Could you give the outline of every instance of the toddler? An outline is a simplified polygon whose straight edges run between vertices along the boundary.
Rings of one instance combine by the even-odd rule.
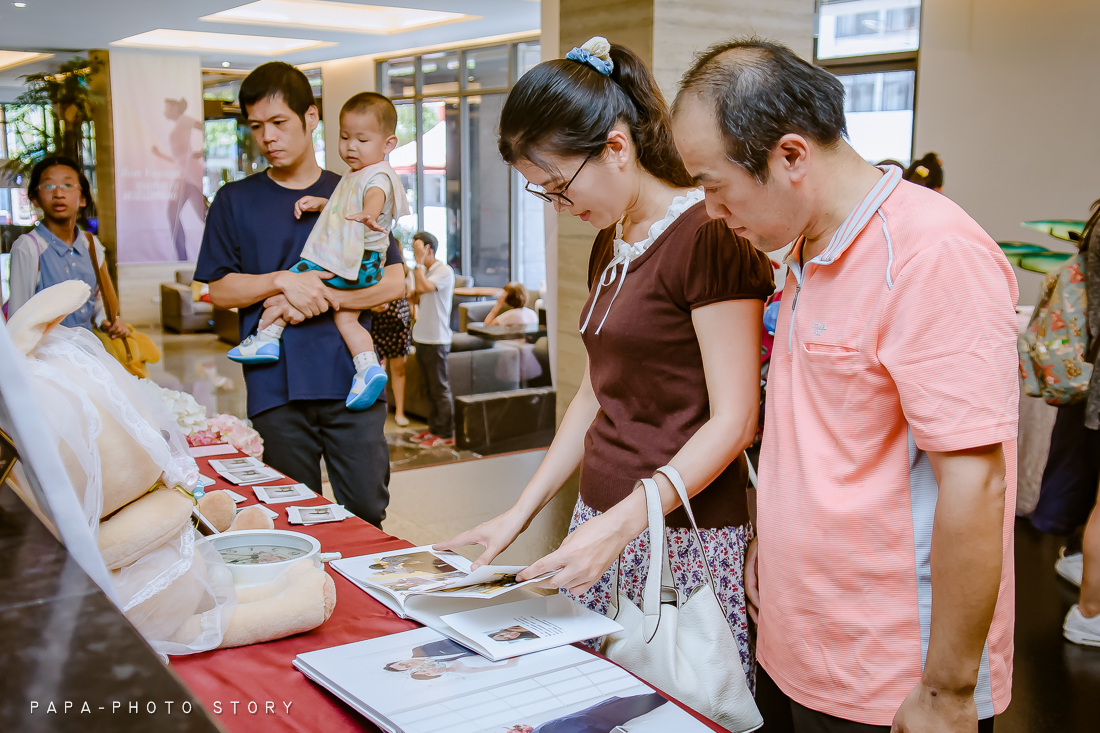
[[[363,289],[377,284],[382,278],[393,220],[410,213],[402,182],[384,158],[396,147],[396,109],[388,97],[372,92],[363,92],[352,97],[343,105],[340,116],[339,156],[352,169],[338,184],[330,199],[308,196],[301,198],[295,205],[295,217],[307,211],[321,211],[303,249],[300,262],[290,268],[293,272],[321,271],[331,273],[325,284],[338,289]],[[365,410],[375,402],[385,388],[387,377],[378,360],[369,331],[359,324],[359,310],[342,309],[334,312],[334,321],[353,357],[356,374],[345,404],[351,410]],[[280,338],[286,322],[276,317],[272,323],[246,339],[227,354],[231,360],[248,364],[275,362],[280,357]],[[266,313],[261,322],[269,321]]]

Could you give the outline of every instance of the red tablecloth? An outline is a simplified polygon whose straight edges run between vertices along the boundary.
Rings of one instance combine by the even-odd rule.
[[[376,726],[293,668],[292,661],[298,654],[417,628],[419,623],[403,620],[333,570],[327,570],[336,583],[337,601],[332,617],[319,628],[289,638],[244,647],[171,658],[170,667],[205,706],[219,724],[232,733],[277,733],[282,731],[308,733],[342,733],[346,731],[379,731]],[[413,546],[408,542],[388,535],[360,519],[352,518],[339,522],[311,526],[291,525],[286,518],[287,505],[325,505],[329,501],[319,496],[311,501],[269,505],[281,515],[274,520],[275,527],[311,534],[321,542],[323,552],[339,552],[348,557]],[[225,481],[209,467],[207,458],[196,458],[202,472],[217,482],[206,491],[230,488],[248,498],[240,507],[258,503],[250,487],[237,487]],[[291,478],[263,486],[295,483]],[[237,454],[211,457],[217,459],[241,456]],[[707,721],[715,731],[725,730]]]

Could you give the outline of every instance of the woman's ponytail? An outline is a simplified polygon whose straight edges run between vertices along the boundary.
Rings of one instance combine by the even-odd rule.
[[[652,175],[673,186],[690,188],[693,184],[674,145],[668,106],[651,72],[637,55],[623,45],[611,44],[609,54],[614,66],[609,76],[586,63],[570,59],[556,59],[539,64],[521,78],[508,96],[501,114],[499,151],[509,165],[524,159],[546,169],[543,154],[548,153],[563,157],[584,157],[598,154],[604,149],[608,135],[617,123],[623,123],[629,130],[640,165]]]
[[[694,185],[675,147],[671,129],[671,116],[668,105],[653,75],[641,58],[628,48],[617,44],[612,44],[610,54],[614,67],[609,77],[627,94],[637,111],[637,121],[631,125],[631,133],[635,143],[640,164],[656,177],[679,187],[690,187]]]

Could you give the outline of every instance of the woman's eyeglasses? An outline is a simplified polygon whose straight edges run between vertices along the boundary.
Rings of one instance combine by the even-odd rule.
[[[556,192],[551,192],[547,191],[541,186],[536,185],[529,182],[525,185],[525,190],[548,203],[555,204],[559,204],[566,209],[573,206],[573,201],[566,196],[565,193],[587,163],[596,154],[589,154],[584,160],[572,177],[560,191]]]
[[[76,184],[68,183],[56,184],[50,183],[40,185],[39,188],[47,192],[51,192],[59,188],[63,191],[69,191],[77,188]]]

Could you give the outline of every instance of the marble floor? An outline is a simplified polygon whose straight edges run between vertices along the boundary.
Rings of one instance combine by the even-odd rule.
[[[151,379],[161,386],[190,393],[199,403],[207,408],[207,414],[226,413],[246,418],[246,389],[241,365],[231,361],[225,356],[231,346],[219,340],[212,334],[176,334],[163,332],[158,328],[141,328],[162,351],[161,361],[148,364]],[[426,424],[410,416],[410,426],[402,428],[394,422],[392,410],[387,419],[385,430],[390,451],[391,471],[398,471],[415,467],[477,458],[477,454],[448,448],[422,449],[407,439],[424,429]]]

